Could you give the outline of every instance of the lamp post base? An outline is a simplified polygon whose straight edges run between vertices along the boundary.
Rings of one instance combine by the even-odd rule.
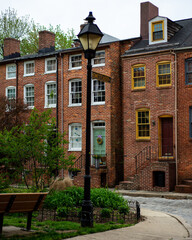
[[[93,206],[91,200],[83,200],[82,206],[81,221],[81,226],[84,227],[93,227]]]

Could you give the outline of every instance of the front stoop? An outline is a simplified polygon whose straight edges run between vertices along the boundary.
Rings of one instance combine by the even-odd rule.
[[[133,176],[135,177],[128,177],[127,181],[122,181],[118,183],[120,184],[116,186],[116,189],[121,190],[139,190],[138,177],[138,175]]]
[[[175,192],[182,193],[192,193],[192,180],[185,180],[184,179],[183,184],[177,185],[175,187]]]

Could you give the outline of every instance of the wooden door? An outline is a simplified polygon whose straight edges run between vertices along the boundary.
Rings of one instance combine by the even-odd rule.
[[[173,118],[169,117],[171,118],[162,118],[161,121],[161,128],[162,132],[161,134],[162,140],[162,156],[164,156],[168,157],[173,156]]]

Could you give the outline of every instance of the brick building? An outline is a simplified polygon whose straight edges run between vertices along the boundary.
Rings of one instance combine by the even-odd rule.
[[[158,8],[149,2],[141,3],[141,40],[137,43],[122,56],[123,80],[123,123],[124,145],[124,179],[127,180],[120,185],[132,189],[138,189],[164,191],[170,191],[174,190],[176,184],[180,184],[185,180],[192,179],[192,150],[191,131],[192,115],[191,72],[192,42],[191,38],[192,30],[192,19],[176,21],[172,21],[166,17],[162,17],[158,15]],[[187,185],[177,185],[176,191],[192,191],[191,187]]]
[[[52,115],[56,118],[57,126],[61,132],[66,132],[66,138],[69,142],[67,152],[69,154],[73,153],[76,157],[76,162],[73,168],[78,168],[80,171],[74,179],[74,183],[83,186],[85,145],[86,124],[86,92],[87,70],[87,61],[84,57],[83,51],[76,40],[73,48],[55,51],[55,35],[47,31],[41,31],[39,34],[39,50],[37,54],[24,56],[20,56],[20,41],[10,38],[4,40],[4,59],[0,61],[0,76],[1,82],[0,95],[6,95],[8,99],[15,98],[23,99],[30,109],[36,108],[42,111],[48,108],[52,108]],[[94,72],[108,76],[108,81],[98,81],[97,76],[92,79],[92,102],[91,125],[92,132],[91,147],[91,164],[92,186],[113,186],[123,179],[122,113],[121,98],[122,93],[121,78],[121,67],[120,56],[134,44],[132,43],[140,38],[122,41],[109,35],[104,34],[92,63]],[[100,169],[95,168],[96,159],[98,159],[100,165]],[[60,172],[61,177],[68,175],[68,172]],[[99,142],[98,136],[101,138],[102,142]]]

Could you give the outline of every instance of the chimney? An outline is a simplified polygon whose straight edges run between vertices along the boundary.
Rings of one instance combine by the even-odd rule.
[[[12,38],[5,38],[4,41],[3,53],[4,59],[14,58],[16,57],[20,57],[20,41],[16,39]]]
[[[48,52],[55,51],[55,34],[51,32],[44,30],[46,31],[40,31],[39,34],[39,53],[43,53]]]
[[[148,39],[149,32],[148,25],[149,20],[150,20],[155,17],[159,15],[158,7],[149,2],[144,2],[140,4],[140,34],[143,40],[144,38],[144,40]]]

